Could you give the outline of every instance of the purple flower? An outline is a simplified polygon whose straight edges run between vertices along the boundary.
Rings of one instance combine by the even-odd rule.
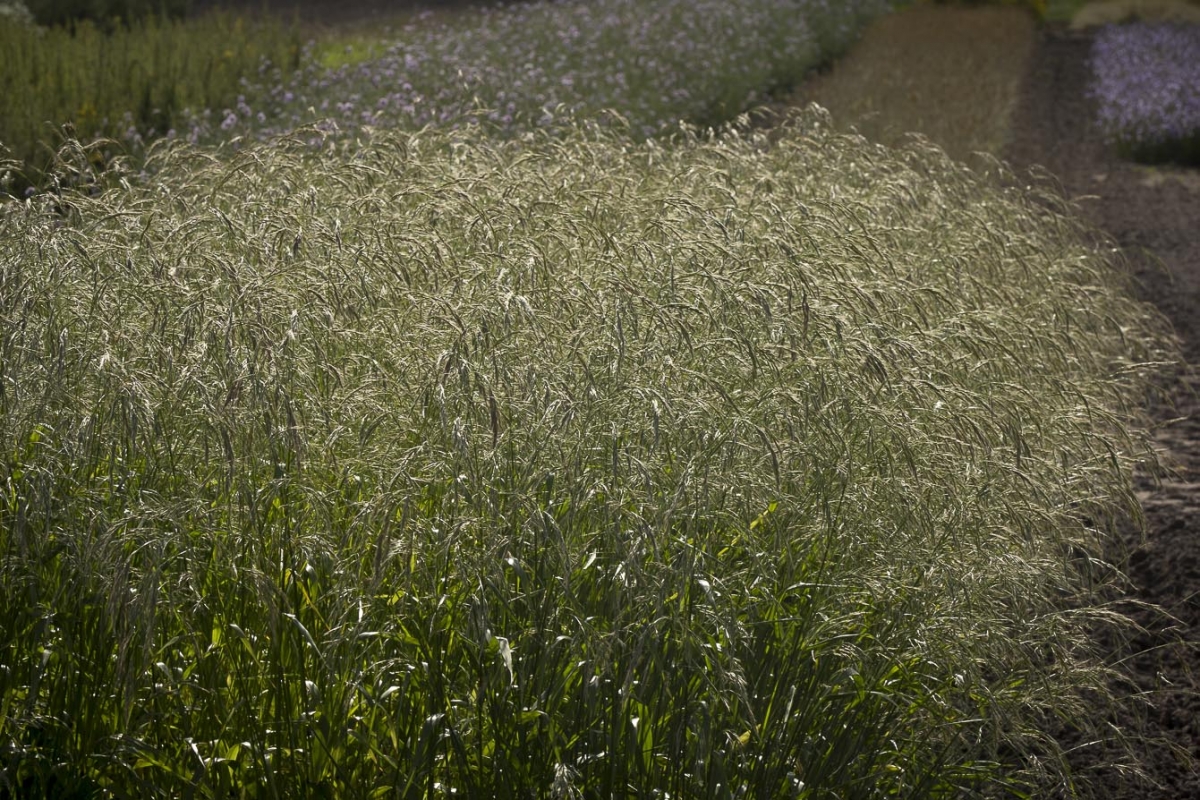
[[[1095,37],[1090,58],[1093,80],[1090,92],[1096,102],[1099,125],[1110,141],[1130,151],[1153,151],[1174,145],[1195,146],[1200,140],[1200,26],[1138,23],[1128,25],[1104,27]]]
[[[888,8],[887,0],[687,0],[590,0],[567,2],[541,2],[478,12],[450,26],[429,18],[426,24],[407,26],[380,56],[327,69],[317,60],[315,44],[305,46],[303,66],[291,76],[264,64],[256,79],[243,82],[244,90],[234,106],[201,130],[201,139],[219,137],[222,131],[256,136],[333,116],[348,133],[361,125],[410,127],[433,123],[460,127],[482,109],[495,109],[492,119],[512,132],[540,127],[552,130],[568,118],[600,117],[609,109],[617,111],[634,137],[654,135],[682,120],[711,123],[714,107],[726,114],[740,110],[769,88],[795,81],[822,58],[828,58],[872,17]]]

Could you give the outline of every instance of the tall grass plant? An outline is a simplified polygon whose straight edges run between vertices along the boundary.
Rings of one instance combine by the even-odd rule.
[[[947,797],[1070,786],[1047,720],[1093,725],[1115,674],[1090,651],[1092,626],[1121,623],[1097,592],[1117,577],[1098,559],[1110,520],[1134,508],[1129,471],[1153,459],[1137,410],[1174,347],[1159,316],[1128,297],[1119,263],[1052,197],[1005,189],[925,145],[894,151],[835,133],[815,110],[768,134],[743,130],[641,143],[599,125],[499,142],[473,129],[380,132],[355,146],[310,147],[308,132],[223,159],[174,143],[151,153],[156,182],[0,205],[0,763],[2,791],[22,797],[54,787],[145,797],[581,797]]]

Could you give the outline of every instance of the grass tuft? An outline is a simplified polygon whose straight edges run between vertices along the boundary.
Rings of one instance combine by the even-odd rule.
[[[66,785],[134,796],[620,796],[932,797],[1049,786],[1067,779],[1046,719],[1093,723],[1113,673],[1089,649],[1094,624],[1122,624],[1096,600],[1110,574],[1094,566],[1111,518],[1135,508],[1129,471],[1154,459],[1136,410],[1174,350],[1161,318],[1127,296],[1119,264],[1049,198],[1001,188],[925,144],[894,151],[832,132],[828,117],[810,110],[769,136],[746,129],[639,144],[595,126],[498,143],[472,131],[381,132],[357,146],[308,147],[309,132],[220,159],[174,142],[152,150],[156,182],[0,204],[0,765],[4,792],[25,796]]]

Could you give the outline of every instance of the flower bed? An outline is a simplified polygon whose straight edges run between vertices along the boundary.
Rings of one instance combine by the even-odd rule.
[[[329,67],[310,57],[308,68],[291,75],[264,68],[233,107],[192,114],[180,134],[195,142],[244,136],[265,139],[320,118],[334,122],[338,128],[455,126],[481,117],[505,135],[551,126],[572,115],[594,118],[611,109],[625,119],[635,136],[650,137],[684,120],[703,125],[721,123],[750,107],[762,94],[796,83],[808,72],[842,51],[870,18],[890,7],[884,0],[860,0],[831,4],[816,0],[656,0],[600,0],[596,2],[542,2],[480,11],[448,23],[422,19],[405,27],[380,57]]]
[[[1090,57],[1094,79],[1092,93],[1099,105],[1098,120],[1107,137],[1126,154],[1139,160],[1200,163],[1200,26],[1188,25],[1140,23],[1103,28],[1096,36]]]

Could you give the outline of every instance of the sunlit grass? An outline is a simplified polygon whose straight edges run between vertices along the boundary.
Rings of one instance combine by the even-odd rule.
[[[316,64],[325,69],[336,69],[374,60],[383,55],[384,47],[377,39],[356,37],[338,37],[330,41],[322,42],[314,49],[313,56]]]
[[[470,25],[480,12],[479,7],[489,3],[478,3],[473,5],[421,6],[399,10],[368,19],[326,24],[314,23],[306,27],[312,42],[311,54],[315,64],[324,69],[337,69],[344,66],[352,66],[380,59],[397,39],[419,36],[423,29],[436,28],[441,35],[449,35],[459,25]]]
[[[1066,780],[1048,719],[1098,726],[1112,673],[1089,650],[1093,625],[1118,622],[1094,594],[1115,575],[1096,559],[1113,518],[1133,509],[1129,471],[1154,459],[1136,419],[1159,363],[1175,355],[1159,316],[1126,296],[1119,263],[1050,196],[1003,189],[925,146],[895,153],[833,132],[815,111],[774,132],[635,144],[625,133],[586,128],[497,143],[475,130],[377,133],[360,144],[311,149],[305,135],[222,159],[174,146],[153,156],[154,182],[0,207],[0,773],[19,796],[64,786],[141,797],[595,796],[921,798],[1061,785]]]

